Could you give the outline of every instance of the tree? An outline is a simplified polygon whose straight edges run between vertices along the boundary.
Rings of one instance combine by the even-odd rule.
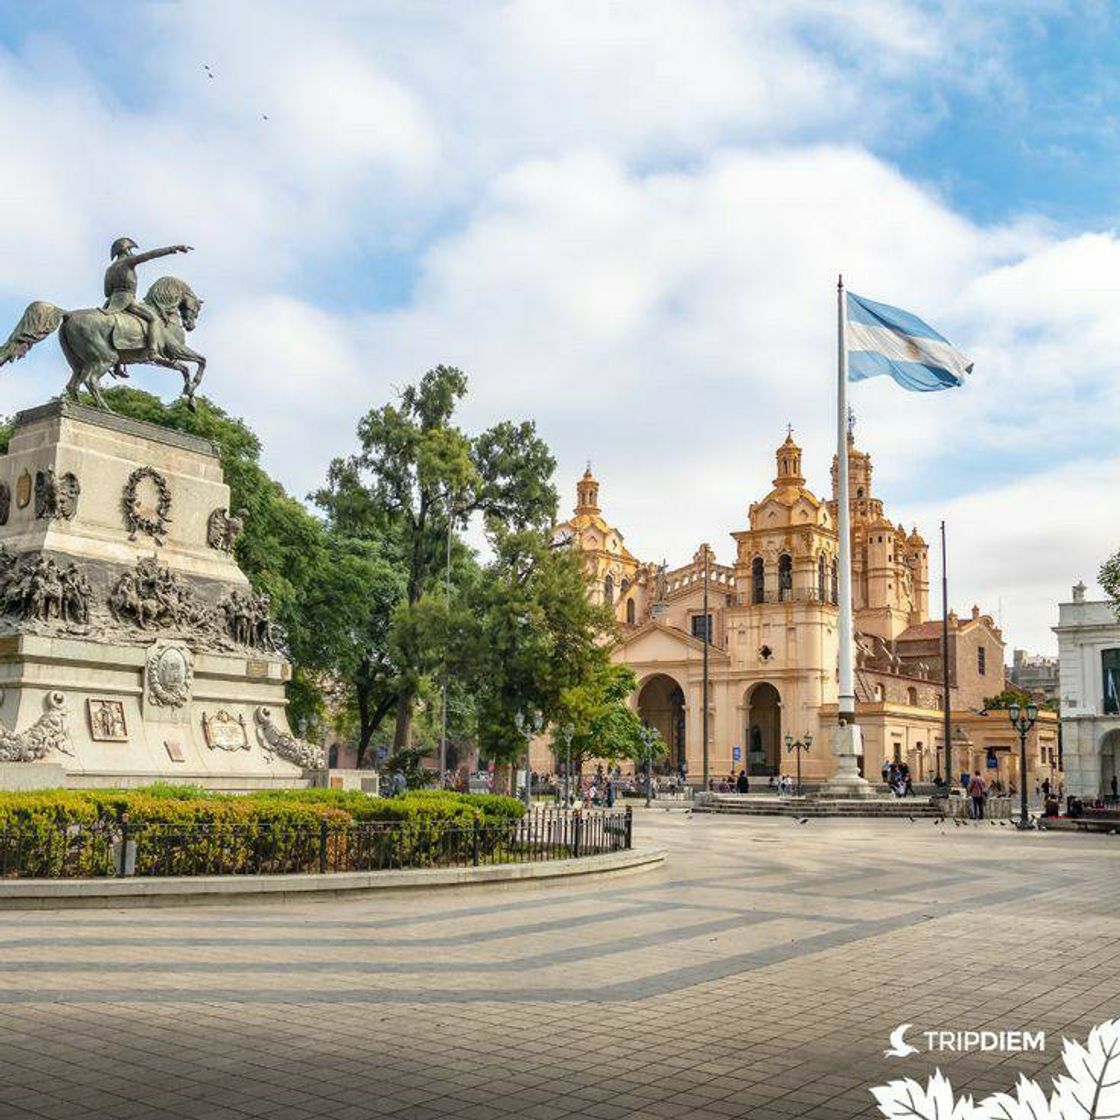
[[[637,686],[636,676],[628,667],[604,661],[591,669],[583,680],[563,692],[553,727],[553,752],[558,760],[569,761],[573,770],[579,770],[588,761],[599,758],[612,763],[624,758],[641,764],[645,759],[647,750],[643,738],[640,717],[626,702]],[[654,758],[663,755],[667,749],[659,734],[655,739]],[[571,732],[570,743],[564,738],[567,730]]]
[[[564,695],[607,665],[610,645],[616,633],[610,610],[593,604],[587,595],[586,576],[576,554],[552,547],[543,529],[494,533],[495,557],[447,618],[448,646],[452,652],[452,672],[463,681],[475,699],[480,747],[490,757],[502,763],[514,762],[525,751],[526,741],[516,717],[539,713],[545,726],[565,712]]]
[[[477,513],[491,529],[520,530],[552,522],[558,501],[550,479],[556,463],[531,422],[503,422],[472,438],[453,424],[454,413],[467,388],[467,378],[456,368],[438,366],[401,392],[399,402],[371,410],[358,425],[359,452],[331,462],[326,485],[312,496],[335,532],[358,539],[392,539],[397,546],[404,576],[404,592],[393,621],[396,701],[395,750],[409,745],[415,700],[424,674],[437,660],[434,649],[423,645],[430,630],[416,615],[443,568],[448,535]]]
[[[1098,581],[1106,594],[1119,618],[1120,616],[1120,549],[1103,562],[1098,574]]]

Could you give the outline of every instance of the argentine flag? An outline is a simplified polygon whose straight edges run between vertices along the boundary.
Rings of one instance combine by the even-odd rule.
[[[848,379],[855,382],[887,373],[904,389],[924,392],[959,387],[973,367],[972,363],[935,330],[911,313],[846,292],[846,345],[848,353]]]

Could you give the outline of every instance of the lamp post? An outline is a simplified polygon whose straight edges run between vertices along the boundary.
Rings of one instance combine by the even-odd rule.
[[[565,763],[563,797],[563,804],[565,809],[569,808],[570,798],[571,743],[574,733],[574,728],[570,725],[565,725],[557,730],[557,737],[564,743],[565,753]]]
[[[543,725],[543,718],[539,711],[528,718],[520,711],[515,714],[515,724],[519,733],[526,739],[524,801],[527,809],[531,807],[532,802],[531,789],[531,767],[530,746],[532,739],[541,733]]]
[[[796,751],[797,777],[796,793],[799,797],[801,793],[801,754],[810,750],[813,738],[811,732],[806,732],[802,739],[795,741],[791,733],[787,732],[785,739],[788,753]]]
[[[1030,701],[1023,710],[1018,703],[1012,703],[1008,710],[1009,722],[1018,733],[1020,741],[1020,801],[1021,815],[1018,827],[1022,829],[1030,829],[1027,792],[1027,766],[1026,743],[1027,736],[1038,715],[1038,706]]]
[[[646,776],[646,808],[650,808],[652,796],[652,763],[653,751],[657,738],[657,732],[647,724],[642,724],[639,730],[639,734],[644,748]]]

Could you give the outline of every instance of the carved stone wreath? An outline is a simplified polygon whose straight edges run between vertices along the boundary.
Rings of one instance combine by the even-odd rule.
[[[152,467],[144,466],[136,469],[130,474],[124,489],[122,501],[126,521],[130,531],[128,540],[135,540],[138,532],[146,532],[161,546],[170,520],[168,516],[172,502],[170,489],[165,478]],[[154,510],[142,504],[138,493],[139,485],[145,479],[150,479],[157,490],[157,502]]]

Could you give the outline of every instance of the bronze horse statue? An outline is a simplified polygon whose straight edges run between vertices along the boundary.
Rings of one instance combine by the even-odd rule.
[[[8,339],[0,348],[0,366],[24,357],[29,349],[55,331],[72,372],[65,391],[77,401],[79,388],[87,387],[97,405],[111,412],[100,391],[100,379],[111,370],[117,376],[127,376],[123,367],[129,364],[153,364],[178,371],[183,377],[183,393],[192,412],[195,408],[195,393],[203,376],[207,360],[185,343],[185,332],[193,330],[203,303],[183,280],[168,275],[154,282],[142,301],[159,318],[159,329],[149,332],[140,316],[128,311],[110,311],[96,308],[66,311],[44,300],[31,303]],[[193,376],[186,362],[195,363]],[[155,333],[154,346],[149,338]]]

